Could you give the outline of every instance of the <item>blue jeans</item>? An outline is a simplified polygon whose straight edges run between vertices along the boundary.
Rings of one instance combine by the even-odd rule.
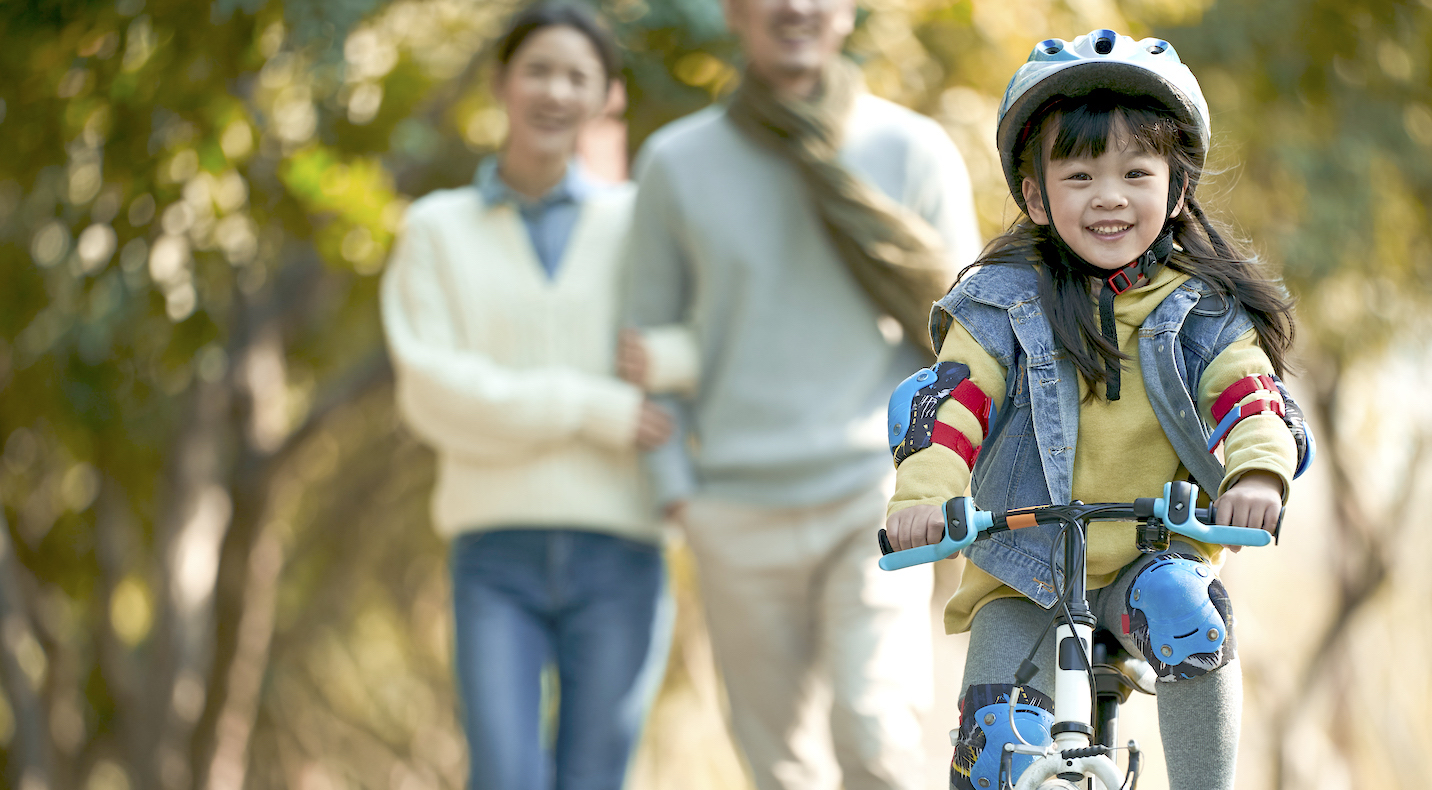
[[[665,664],[669,615],[663,605],[664,565],[658,546],[593,532],[559,529],[517,529],[469,533],[453,541],[450,558],[455,616],[456,674],[462,697],[470,759],[470,790],[620,790],[644,715]],[[560,684],[555,745],[548,751],[541,742],[541,672],[550,663],[555,664]]]

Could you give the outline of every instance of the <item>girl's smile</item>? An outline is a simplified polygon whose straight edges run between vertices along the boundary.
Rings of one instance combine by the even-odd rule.
[[[1089,263],[1110,271],[1126,266],[1147,250],[1161,233],[1166,218],[1177,214],[1182,208],[1182,198],[1171,212],[1167,211],[1170,171],[1167,160],[1136,145],[1124,131],[1116,126],[1103,153],[1096,157],[1086,155],[1054,160],[1048,159],[1054,135],[1047,135],[1045,179],[1048,190],[1048,214],[1034,179],[1025,178],[1023,188],[1031,219],[1038,224],[1048,224],[1052,216],[1055,229],[1074,252]]]

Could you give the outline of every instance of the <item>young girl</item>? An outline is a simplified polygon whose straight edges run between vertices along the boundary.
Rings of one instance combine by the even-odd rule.
[[[1190,478],[1217,500],[1218,523],[1275,530],[1302,448],[1301,423],[1279,381],[1293,333],[1291,309],[1279,284],[1205,216],[1196,195],[1210,137],[1208,114],[1198,83],[1165,41],[1131,39],[1103,29],[1072,41],[1043,41],[1009,84],[1000,115],[998,141],[1008,185],[1024,214],[937,305],[930,329],[939,352],[936,384],[921,392],[924,419],[896,442],[897,489],[888,509],[887,533],[895,550],[937,542],[944,530],[940,504],[971,487],[978,507],[996,510],[1073,501],[1118,502],[1161,495],[1164,482]],[[1227,595],[1213,573],[1224,557],[1220,546],[1181,541],[1162,556],[1142,556],[1136,547],[1133,523],[1091,526],[1087,565],[1090,608],[1132,654],[1145,656],[1158,675],[1158,710],[1172,789],[1232,788],[1242,687]],[[945,609],[948,632],[971,631],[952,788],[995,787],[1001,745],[972,712],[1007,695],[1018,667],[1049,622],[1057,584],[1049,565],[1056,530],[1040,527],[1003,533],[970,546],[960,588]],[[1171,617],[1169,601],[1190,602],[1207,622],[1172,645],[1148,637]],[[1045,640],[1031,697],[1053,694],[1053,640]]]
[[[632,185],[601,185],[586,175],[575,158],[580,133],[604,107],[619,64],[615,41],[584,5],[544,2],[520,11],[497,44],[493,91],[506,110],[510,133],[499,154],[481,163],[472,186],[436,192],[414,202],[383,282],[383,317],[396,373],[398,408],[409,429],[438,453],[438,481],[433,497],[434,526],[449,540],[455,627],[455,663],[469,748],[470,790],[609,790],[619,788],[665,656],[664,575],[657,518],[639,465],[639,451],[660,445],[671,432],[668,416],[615,374],[616,296],[634,197]],[[555,666],[559,689],[555,742],[544,736],[541,688],[546,666]]]

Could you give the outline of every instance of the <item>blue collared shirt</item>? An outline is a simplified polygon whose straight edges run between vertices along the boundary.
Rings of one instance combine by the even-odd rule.
[[[546,194],[535,200],[528,199],[510,187],[498,173],[499,158],[492,155],[481,162],[474,177],[474,185],[488,206],[510,204],[517,209],[527,230],[535,253],[548,277],[554,278],[580,213],[580,204],[601,187],[585,173],[576,158],[570,161],[563,179]]]

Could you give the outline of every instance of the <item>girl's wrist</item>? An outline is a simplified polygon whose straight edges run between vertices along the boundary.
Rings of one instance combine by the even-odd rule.
[[[1276,493],[1281,499],[1283,492],[1283,481],[1277,474],[1262,470],[1251,470],[1241,475],[1229,488],[1247,485],[1265,488]]]

